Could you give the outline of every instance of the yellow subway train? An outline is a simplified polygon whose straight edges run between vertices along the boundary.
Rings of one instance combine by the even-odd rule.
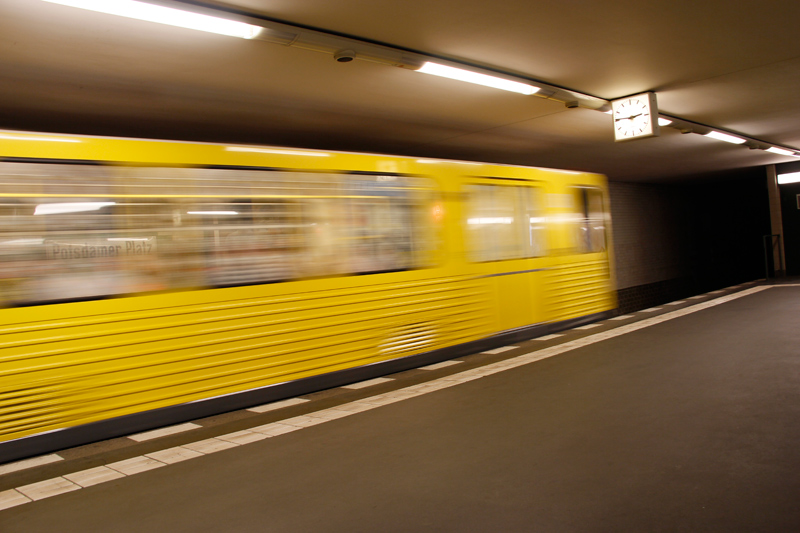
[[[601,318],[616,308],[607,189],[603,175],[466,162],[281,148],[0,131],[0,462],[323,389],[495,347]]]

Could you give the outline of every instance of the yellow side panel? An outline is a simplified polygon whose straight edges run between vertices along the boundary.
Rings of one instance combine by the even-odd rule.
[[[491,334],[489,296],[485,281],[466,277],[426,278],[417,272],[384,275],[393,281],[376,284],[366,276],[249,287],[210,290],[0,311],[2,342],[0,346],[0,441],[128,414],[261,387],[459,344]]]
[[[501,330],[514,329],[531,324],[532,310],[531,290],[528,274],[514,274],[495,278],[498,288],[499,301],[498,318]]]
[[[585,254],[587,255],[566,257],[561,261],[555,262],[547,274],[546,291],[547,295],[546,302],[550,321],[561,321],[610,310],[616,307],[616,300],[612,285],[608,260],[605,254]]]

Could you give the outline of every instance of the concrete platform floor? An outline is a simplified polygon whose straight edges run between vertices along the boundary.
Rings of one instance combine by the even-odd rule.
[[[0,511],[1,532],[335,532],[482,531],[537,532],[800,532],[800,286],[778,286],[755,291],[714,306],[696,300],[543,341],[530,341],[507,353],[443,368],[437,375],[453,380],[469,367],[474,372],[528,354],[527,364],[507,364],[507,369],[295,431]],[[74,461],[76,470],[102,464],[85,457]],[[5,474],[30,483],[30,473]],[[531,363],[537,353],[557,355]],[[164,446],[174,446],[174,436],[163,441]]]

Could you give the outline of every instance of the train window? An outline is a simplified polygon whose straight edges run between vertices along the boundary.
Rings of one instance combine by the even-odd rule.
[[[415,228],[412,205],[409,196],[410,189],[403,178],[392,176],[353,176],[348,181],[349,193],[344,221],[349,247],[350,272],[361,273],[403,270],[413,268],[414,236]]]
[[[3,217],[18,229],[5,234],[0,247],[3,258],[2,281],[8,299],[17,300],[21,298],[39,300],[85,298],[126,292],[124,275],[115,266],[120,246],[113,241],[113,234],[105,230],[114,224],[115,202],[105,199],[92,198],[50,197],[31,202],[27,199],[13,206],[5,205],[3,210],[11,209],[14,213]]]
[[[285,200],[260,200],[238,199],[225,202],[196,205],[192,211],[186,211],[191,224],[203,224],[205,241],[209,252],[206,257],[207,283],[216,286],[238,285],[287,280],[297,277],[294,267],[298,262],[304,233],[302,206],[300,202]]]
[[[524,237],[528,251],[527,257],[538,257],[546,255],[547,251],[546,244],[546,222],[545,213],[543,207],[543,195],[541,191],[538,187],[527,187],[521,189],[521,198],[523,198],[523,211],[524,215],[522,227],[525,233]]]
[[[545,239],[545,221],[541,201],[541,193],[538,188],[506,185],[470,185],[467,225],[470,259],[476,262],[516,259],[540,256],[546,254]]]
[[[470,203],[467,224],[468,231],[470,235],[472,259],[477,262],[511,259],[521,257],[520,237],[515,223],[518,218],[517,211],[519,207],[513,187],[489,185],[470,185]]]
[[[397,271],[428,266],[435,244],[430,216],[433,194],[431,184],[422,178],[222,169],[119,167],[1,163],[0,184],[7,193],[0,206],[0,304],[23,304],[80,299],[180,288],[247,285],[321,276]]]
[[[5,163],[0,168],[0,184],[4,193],[0,210],[0,258],[0,301],[16,303],[98,297],[127,292],[125,273],[117,268],[121,244],[114,241],[119,201],[114,198],[114,183],[103,168],[94,166],[52,165],[32,165],[17,163]]]
[[[579,253],[587,253],[600,252],[606,250],[605,215],[603,196],[601,190],[595,188],[577,187],[575,192],[577,212],[575,219],[575,238]]]

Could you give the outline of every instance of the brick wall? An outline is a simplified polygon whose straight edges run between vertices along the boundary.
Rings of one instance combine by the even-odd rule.
[[[679,200],[675,187],[617,182],[610,182],[610,201],[617,282],[618,289],[649,284],[688,276],[685,254],[682,250],[680,221],[676,217],[675,202]]]
[[[643,184],[611,181],[609,185],[616,275],[620,313],[629,312],[708,291],[763,277],[764,268],[763,235],[771,233],[765,169],[759,167],[722,173],[671,184]]]

